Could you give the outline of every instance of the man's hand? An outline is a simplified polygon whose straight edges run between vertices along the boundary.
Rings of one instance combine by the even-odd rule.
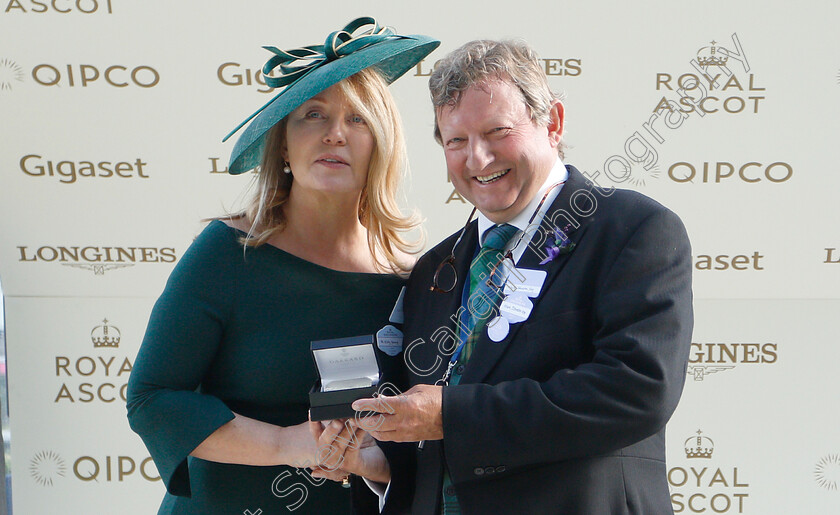
[[[382,441],[409,442],[428,440],[438,440],[443,438],[442,417],[442,386],[420,384],[413,387],[403,394],[396,396],[382,396],[371,399],[361,399],[354,402],[352,408],[363,413],[355,419],[354,423],[367,431],[376,439]]]
[[[312,476],[316,478],[325,478],[335,481],[342,481],[351,473],[382,483],[388,483],[390,479],[390,469],[385,455],[378,447],[374,439],[364,431],[343,420],[333,420],[324,427],[320,422],[309,422],[310,431],[318,445],[318,466],[312,466]]]

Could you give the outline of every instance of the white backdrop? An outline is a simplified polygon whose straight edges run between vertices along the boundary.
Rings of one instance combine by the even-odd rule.
[[[319,42],[357,16],[370,15],[404,33],[425,33],[442,40],[441,48],[392,86],[406,125],[412,169],[405,191],[405,207],[420,209],[431,244],[459,228],[469,211],[447,182],[442,153],[431,137],[433,119],[425,82],[435,60],[471,38],[524,37],[542,54],[553,88],[565,93],[567,161],[603,184],[637,189],[676,211],[687,225],[694,250],[697,325],[684,398],[668,429],[672,499],[677,513],[832,513],[840,511],[840,445],[836,364],[840,359],[835,328],[840,282],[840,248],[836,138],[840,132],[840,38],[836,28],[840,5],[831,0],[682,3],[661,0],[568,2],[425,2],[416,6],[384,1],[296,3],[269,1],[0,0],[0,274],[5,295],[13,500],[15,513],[153,513],[164,490],[139,438],[129,431],[120,393],[141,340],[150,308],[173,266],[202,227],[201,219],[238,208],[251,177],[222,174],[234,142],[220,139],[270,97],[256,74],[268,56],[262,44],[286,48]],[[726,67],[702,65],[715,47],[715,56],[729,55]],[[110,345],[94,345],[108,326]]]

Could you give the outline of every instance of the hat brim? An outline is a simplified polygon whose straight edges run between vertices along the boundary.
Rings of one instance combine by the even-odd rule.
[[[389,39],[362,49],[320,66],[283,89],[251,122],[245,129],[237,141],[232,152],[228,169],[229,174],[240,174],[254,168],[260,164],[265,144],[266,135],[273,126],[306,101],[322,91],[366,68],[375,67],[389,84],[404,74],[439,46],[439,41],[423,35],[409,35]]]

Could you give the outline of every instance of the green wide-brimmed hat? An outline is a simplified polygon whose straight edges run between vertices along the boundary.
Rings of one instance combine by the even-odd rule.
[[[286,86],[266,104],[245,120],[223,139],[224,142],[250,121],[250,125],[241,134],[233,149],[228,168],[230,174],[239,174],[252,169],[260,164],[267,133],[274,125],[307,100],[324,90],[366,68],[375,67],[383,76],[388,83],[395,81],[433,51],[441,42],[423,35],[398,35],[389,27],[380,26],[373,17],[361,17],[351,22],[341,30],[330,33],[323,45],[314,45],[285,51],[272,47],[262,47],[276,54],[267,61],[262,70],[267,85],[274,88]],[[279,76],[268,76],[278,70]]]

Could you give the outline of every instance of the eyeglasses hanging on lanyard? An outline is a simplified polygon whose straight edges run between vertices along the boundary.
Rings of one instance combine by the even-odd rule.
[[[457,272],[455,266],[455,251],[457,246],[461,241],[475,213],[477,208],[474,207],[469,216],[460,234],[454,243],[450,253],[437,267],[433,276],[432,284],[429,289],[434,292],[441,293],[448,293],[452,291],[457,283]],[[525,231],[520,231],[520,235],[517,241],[494,266],[488,278],[488,284],[495,287],[497,286],[491,281],[500,264],[506,259],[510,259],[513,265],[513,252],[521,243],[525,235],[529,233],[528,229],[539,212],[550,193],[554,188],[564,184],[565,180],[550,186],[546,191],[537,207],[529,220]]]

